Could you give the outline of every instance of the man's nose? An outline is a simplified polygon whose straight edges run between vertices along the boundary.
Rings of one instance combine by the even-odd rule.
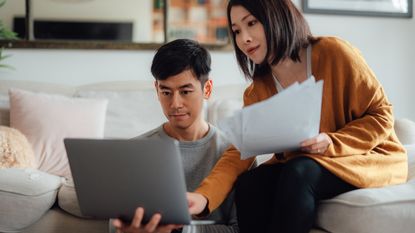
[[[178,94],[173,94],[171,103],[171,107],[174,108],[181,108],[183,105],[182,97]]]

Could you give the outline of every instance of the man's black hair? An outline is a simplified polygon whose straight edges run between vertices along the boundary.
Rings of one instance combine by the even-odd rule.
[[[211,59],[209,52],[197,42],[189,39],[178,39],[165,44],[158,49],[153,59],[151,69],[152,74],[156,80],[165,80],[186,70],[190,70],[196,77],[200,81],[203,86],[208,79],[208,75],[210,71]]]

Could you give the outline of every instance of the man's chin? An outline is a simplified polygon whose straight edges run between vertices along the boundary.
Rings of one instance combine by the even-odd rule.
[[[180,123],[175,123],[170,125],[174,128],[175,128],[179,129],[184,130],[190,127],[191,125],[192,124]]]

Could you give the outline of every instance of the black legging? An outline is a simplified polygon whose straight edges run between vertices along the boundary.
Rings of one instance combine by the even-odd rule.
[[[345,192],[350,191],[356,188],[337,177],[315,161],[307,157],[298,157],[285,163],[269,165],[263,165],[240,175],[236,183],[236,187],[235,199],[237,208],[238,222],[241,233],[308,233],[312,227],[315,219],[318,202],[324,199],[328,199]]]

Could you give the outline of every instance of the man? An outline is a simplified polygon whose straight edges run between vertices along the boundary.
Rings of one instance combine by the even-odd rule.
[[[229,144],[222,134],[216,128],[205,121],[202,114],[204,101],[210,97],[212,89],[212,82],[209,78],[211,60],[208,51],[196,42],[185,39],[179,39],[166,44],[159,48],[153,60],[151,71],[156,80],[155,85],[158,97],[164,113],[168,121],[159,127],[140,136],[146,138],[160,138],[168,140],[178,140],[181,153],[187,188],[189,192],[193,192],[209,173]],[[174,225],[158,226],[162,217],[159,213],[154,215],[146,225],[141,223],[145,211],[142,207],[137,208],[132,223],[128,225],[119,220],[114,220],[113,225],[121,232],[163,232],[227,232],[232,233],[239,232],[232,195],[230,195],[220,208],[204,219],[213,220],[217,223],[213,225],[181,226]],[[193,204],[189,203],[190,210]],[[187,195],[198,195],[192,193]]]

